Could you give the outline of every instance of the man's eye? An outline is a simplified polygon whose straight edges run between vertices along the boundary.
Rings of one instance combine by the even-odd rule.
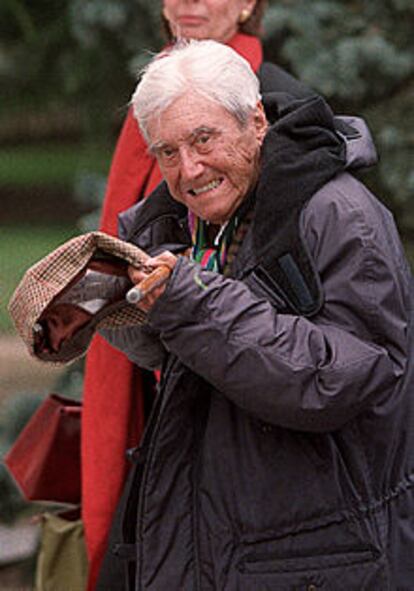
[[[174,149],[166,147],[161,150],[161,153],[162,157],[166,158],[170,158],[174,156],[176,152]]]
[[[211,136],[207,134],[202,134],[204,135],[200,135],[197,139],[197,143],[201,145],[205,145],[206,144],[210,141],[211,137]]]
[[[212,134],[204,133],[197,137],[194,143],[195,147],[199,153],[208,153],[213,147],[213,138]]]

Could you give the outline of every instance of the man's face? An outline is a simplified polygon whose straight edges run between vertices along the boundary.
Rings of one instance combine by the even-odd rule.
[[[212,223],[221,225],[230,218],[245,197],[257,178],[257,171],[260,149],[267,127],[265,116],[261,105],[252,113],[246,126],[242,128],[237,120],[221,106],[195,93],[190,93],[181,97],[174,102],[158,116],[151,117],[147,127],[151,151],[156,155],[162,172],[174,199],[184,204],[197,216]]]

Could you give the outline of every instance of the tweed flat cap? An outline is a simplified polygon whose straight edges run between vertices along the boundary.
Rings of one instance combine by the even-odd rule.
[[[9,303],[8,309],[18,332],[28,348],[30,354],[44,361],[58,363],[67,363],[85,354],[95,331],[100,328],[114,328],[129,325],[142,324],[146,319],[146,314],[138,308],[128,303],[123,296],[132,285],[126,273],[127,264],[144,268],[149,257],[145,252],[133,245],[101,232],[91,232],[72,239],[62,245],[28,269],[16,289]],[[62,344],[58,351],[42,346],[42,319],[47,311],[59,301],[74,303],[73,287],[77,280],[85,276],[89,265],[100,261],[119,265],[124,268],[124,293],[115,301],[109,299],[107,305],[95,306],[98,310],[93,313],[88,312],[90,320]],[[79,286],[74,291],[79,292]]]

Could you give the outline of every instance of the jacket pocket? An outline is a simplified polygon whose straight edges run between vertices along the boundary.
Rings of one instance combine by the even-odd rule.
[[[271,572],[292,572],[310,569],[331,568],[346,566],[350,566],[373,561],[375,557],[374,553],[369,550],[364,551],[360,551],[318,556],[277,558],[267,557],[247,557],[239,563],[238,567],[241,572],[253,574]]]
[[[236,585],[228,588],[237,590],[262,591],[274,590],[281,591],[346,591],[385,591],[390,589],[387,580],[385,561],[377,552],[367,549],[319,556],[275,557],[260,555],[247,555],[238,562],[237,567],[238,573]]]

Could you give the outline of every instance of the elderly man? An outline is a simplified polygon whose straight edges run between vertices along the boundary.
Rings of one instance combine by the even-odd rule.
[[[373,162],[370,144],[362,129],[346,136],[336,133],[332,115],[320,97],[293,102],[286,96],[271,95],[260,98],[256,79],[246,62],[229,48],[208,41],[177,47],[151,63],[145,71],[132,100],[135,115],[166,180],[145,202],[121,217],[123,236],[152,254],[152,267],[168,264],[172,277],[138,304],[149,313],[145,326],[103,332],[105,337],[145,368],[162,368],[159,392],[140,448],[129,451],[133,466],[115,524],[97,588],[171,591],[315,589],[384,590],[414,588],[414,470],[414,405],[411,374],[411,277],[391,215],[347,169]],[[131,268],[130,277],[138,285],[147,275]]]

